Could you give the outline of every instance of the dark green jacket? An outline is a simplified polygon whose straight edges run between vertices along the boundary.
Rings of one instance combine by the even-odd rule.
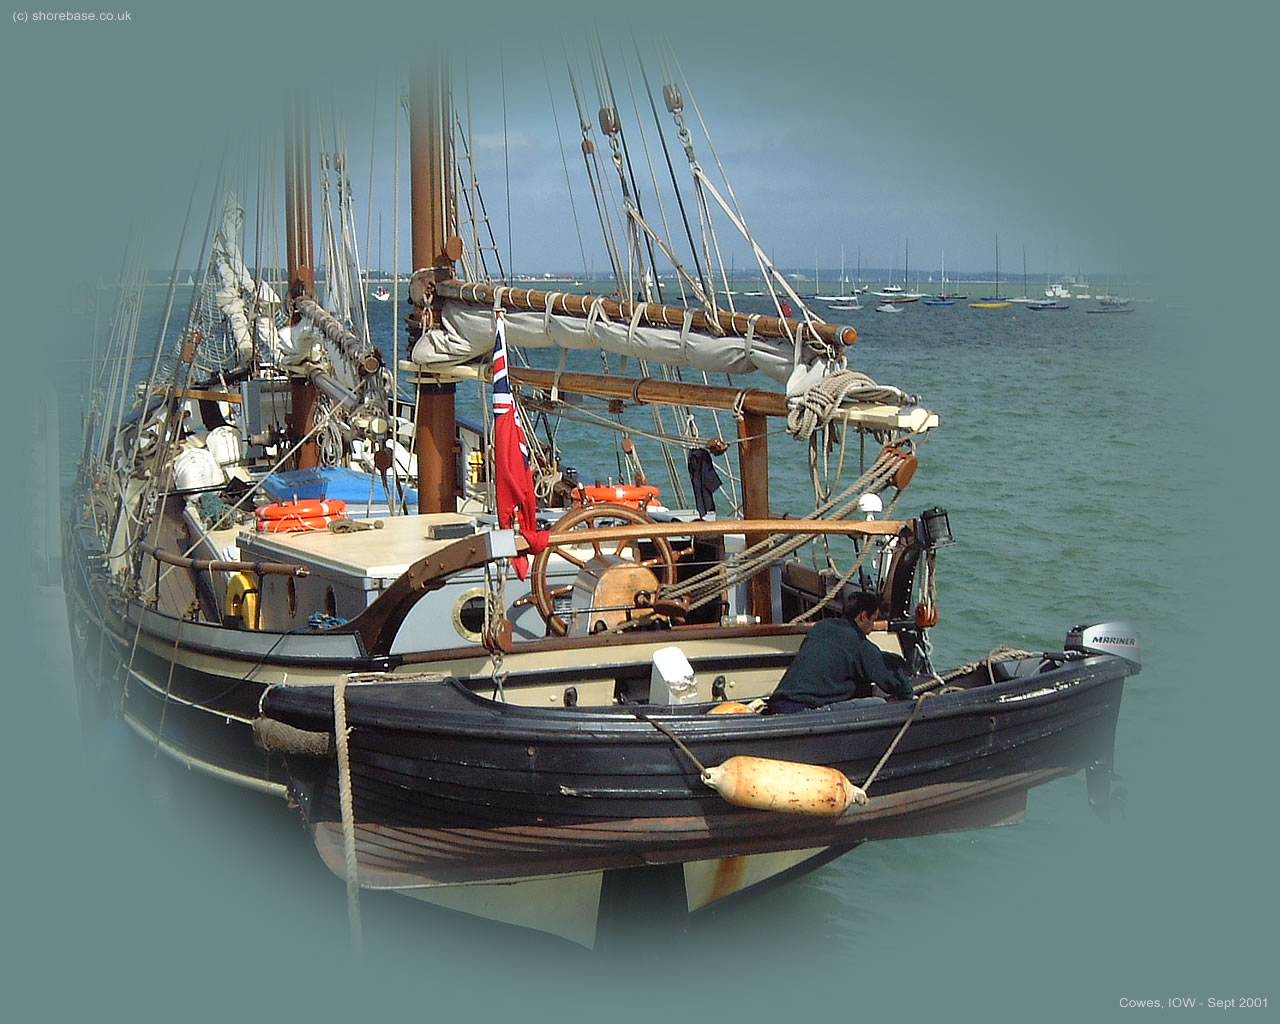
[[[905,667],[890,667],[883,653],[856,625],[844,618],[827,618],[819,621],[811,629],[772,695],[785,698],[810,707],[816,707],[856,696],[870,696],[872,683],[894,696],[911,697],[911,686]]]

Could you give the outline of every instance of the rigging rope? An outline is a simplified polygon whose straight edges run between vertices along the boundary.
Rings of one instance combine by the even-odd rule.
[[[741,553],[727,557],[723,563],[697,574],[680,584],[663,590],[663,597],[675,599],[688,598],[691,610],[718,598],[724,589],[746,580],[810,542],[812,538],[805,535],[771,534],[764,539]],[[839,497],[816,509],[810,519],[841,518],[855,506],[858,495],[868,490],[877,491],[887,484],[897,470],[899,455],[886,448],[879,455],[870,469],[851,484]]]

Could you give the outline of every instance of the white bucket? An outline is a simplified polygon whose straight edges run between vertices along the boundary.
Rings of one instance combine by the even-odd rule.
[[[187,448],[174,459],[174,489],[179,492],[209,489],[223,486],[226,478],[217,459],[207,449],[197,448]]]
[[[221,466],[239,462],[242,457],[240,433],[238,429],[229,425],[222,425],[209,432],[206,438],[206,448],[213,455],[217,462]]]

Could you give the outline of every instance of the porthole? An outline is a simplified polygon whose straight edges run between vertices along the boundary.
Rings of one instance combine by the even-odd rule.
[[[453,624],[458,634],[469,642],[480,642],[485,618],[485,591],[483,587],[473,587],[463,592],[458,598],[453,607]]]

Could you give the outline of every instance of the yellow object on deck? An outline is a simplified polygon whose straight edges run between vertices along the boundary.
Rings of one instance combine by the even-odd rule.
[[[259,590],[257,581],[252,575],[241,572],[232,575],[228,582],[225,601],[225,613],[227,617],[240,619],[244,628],[254,630],[260,628],[259,614]]]
[[[715,790],[729,803],[747,808],[821,816],[839,816],[853,803],[867,803],[867,795],[836,768],[741,755],[730,758],[721,765],[704,769],[701,780]]]

